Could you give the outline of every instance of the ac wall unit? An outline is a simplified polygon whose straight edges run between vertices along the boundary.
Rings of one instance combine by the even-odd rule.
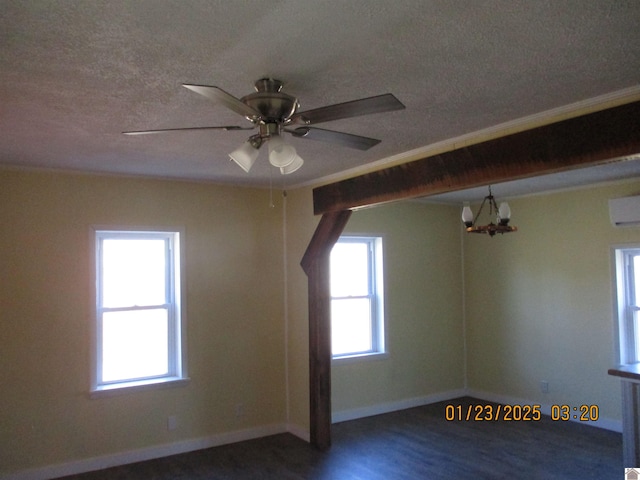
[[[626,197],[611,199],[609,201],[609,209],[611,222],[615,226],[631,226],[635,225],[640,226],[640,196],[634,196],[632,197]]]

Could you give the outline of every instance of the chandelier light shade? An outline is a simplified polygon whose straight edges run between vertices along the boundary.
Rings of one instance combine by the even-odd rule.
[[[239,147],[235,150],[229,154],[229,157],[246,172],[248,173],[251,168],[255,162],[259,154],[259,150],[250,142],[252,141],[246,141]]]
[[[478,233],[487,234],[492,237],[497,233],[502,234],[517,231],[517,227],[509,225],[511,215],[511,211],[507,202],[502,202],[498,208],[491,191],[491,187],[489,185],[489,195],[484,198],[477,214],[474,218],[470,205],[464,204],[462,211],[462,220],[468,233]],[[486,203],[489,205],[489,223],[485,225],[479,225],[478,220]],[[493,218],[495,218],[496,223],[493,223]]]
[[[462,214],[462,220],[464,224],[468,227],[472,227],[474,218],[473,213],[469,205],[465,204],[463,207]]]
[[[506,223],[508,223],[510,219],[511,215],[511,211],[509,206],[507,202],[503,202],[499,205],[498,212],[498,217],[501,222],[506,220]]]

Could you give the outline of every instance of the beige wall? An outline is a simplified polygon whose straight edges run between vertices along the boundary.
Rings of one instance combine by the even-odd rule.
[[[438,205],[427,205],[414,202],[402,202],[354,212],[344,233],[363,234],[383,237],[384,272],[388,355],[378,360],[342,364],[337,362],[332,369],[333,407],[334,413],[423,398],[436,393],[464,388],[462,318],[461,240],[457,208]]]
[[[175,442],[266,425],[285,424],[285,370],[283,310],[282,207],[269,208],[269,191],[191,183],[113,177],[0,170],[0,362],[0,474]],[[108,398],[89,399],[91,299],[91,226],[96,224],[119,226],[181,226],[185,228],[188,340],[188,364],[191,381],[187,386],[126,394]],[[172,432],[167,430],[167,416],[176,415],[179,427]],[[245,416],[236,419],[235,404],[244,403]]]
[[[309,426],[309,392],[308,299],[307,278],[300,265],[301,260],[312,237],[320,217],[313,216],[312,189],[302,188],[288,192],[286,199],[286,261],[287,283],[286,292],[287,310],[286,321],[287,343],[288,387],[289,400],[288,405],[288,422],[293,431],[301,437],[308,436]]]
[[[299,263],[320,218],[313,215],[311,188],[296,189],[269,208],[269,191],[186,182],[8,170],[0,170],[0,271],[0,474],[277,424],[304,436],[309,424],[307,280]],[[514,200],[510,203],[519,233],[495,238],[462,235],[458,207],[403,203],[354,212],[346,231],[384,236],[389,357],[379,361],[337,366],[333,368],[333,411],[354,411],[460,389],[464,386],[464,343],[467,347],[468,384],[471,390],[544,403],[598,404],[604,417],[620,419],[620,383],[605,374],[614,361],[611,292],[611,244],[640,242],[640,228],[614,229],[609,222],[606,199],[640,193],[640,182]],[[89,400],[91,300],[91,225],[179,225],[186,230],[188,357],[191,381],[187,386]],[[178,417],[178,429],[167,431],[167,416]],[[243,402],[246,415],[236,419],[235,405]],[[539,381],[549,381],[550,393],[539,392]]]
[[[332,407],[335,413],[364,410],[381,405],[400,404],[404,401],[423,398],[436,393],[464,388],[463,368],[461,242],[457,208],[453,207],[406,202],[353,212],[344,233],[380,235],[384,238],[384,268],[388,357],[378,360],[336,365],[332,369]],[[289,193],[287,198],[288,326],[289,337],[288,350],[290,409],[289,421],[293,428],[302,431],[309,428],[309,408],[307,279],[299,264],[320,218],[313,216],[311,189],[299,189]]]
[[[604,187],[584,189],[511,201],[513,220],[520,232],[495,238],[468,236],[464,242],[466,310],[469,388],[476,390],[546,404],[599,405],[601,417],[616,420],[621,418],[619,381],[607,375],[607,370],[615,363],[612,291],[613,285],[611,247],[617,244],[640,242],[640,228],[615,228],[610,224],[607,199],[640,194],[640,181]],[[549,393],[541,394],[540,383],[549,381]]]
[[[359,410],[464,387],[463,341],[466,345],[467,385],[471,392],[541,404],[599,405],[601,415],[613,428],[620,419],[620,382],[605,373],[615,363],[612,306],[611,246],[640,241],[640,228],[614,228],[609,221],[608,198],[640,194],[640,181],[547,195],[533,196],[510,201],[519,233],[491,238],[461,233],[460,208],[440,205],[396,204],[354,212],[345,232],[381,234],[386,238],[386,285],[390,358],[378,361],[333,366],[333,412]],[[288,250],[289,346],[291,423],[308,429],[308,369],[306,279],[298,264],[319,219],[312,215],[310,188],[289,193],[287,226]],[[549,382],[549,394],[540,393],[541,380]]]

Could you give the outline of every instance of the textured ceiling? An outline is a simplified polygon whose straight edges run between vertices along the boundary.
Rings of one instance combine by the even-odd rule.
[[[636,0],[488,1],[367,0],[175,1],[162,0],[50,1],[2,0],[0,10],[0,164],[189,179],[259,186],[295,186],[333,177],[419,148],[568,105],[640,86],[640,2]],[[199,131],[128,137],[119,132],[131,130],[222,125],[250,125],[242,117],[184,88],[181,83],[216,85],[239,98],[253,91],[253,82],[265,76],[284,80],[286,92],[299,97],[303,110],[389,92],[406,104],[406,110],[331,122],[317,126],[382,139],[380,144],[366,152],[288,136],[306,163],[298,172],[284,177],[268,166],[265,151],[248,175],[227,158],[252,132]],[[640,176],[636,161],[622,175]],[[598,180],[585,175],[578,182]]]

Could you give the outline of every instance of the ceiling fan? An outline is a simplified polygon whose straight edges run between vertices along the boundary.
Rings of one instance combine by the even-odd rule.
[[[281,136],[284,131],[296,137],[323,141],[361,150],[367,150],[379,143],[378,139],[308,126],[314,124],[375,113],[404,109],[406,107],[391,93],[380,95],[299,112],[300,104],[297,98],[282,92],[283,83],[277,79],[263,78],[255,82],[256,91],[239,99],[215,86],[183,84],[184,87],[222,105],[243,116],[254,125],[246,127],[238,126],[216,126],[179,128],[122,132],[127,135],[138,135],[180,131],[205,130],[223,130],[227,131],[259,129],[259,133],[253,135],[238,148],[229,154],[230,158],[248,173],[257,158],[260,147],[267,141],[269,148],[269,162],[284,174],[292,173],[302,166],[303,161],[297,154],[294,147],[284,142]]]

